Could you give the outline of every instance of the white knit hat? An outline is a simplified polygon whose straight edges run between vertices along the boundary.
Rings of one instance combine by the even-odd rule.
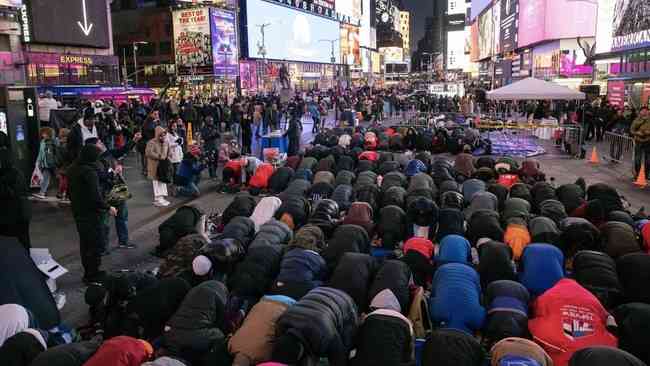
[[[193,271],[195,275],[200,276],[204,276],[209,273],[212,268],[212,263],[209,258],[206,257],[206,256],[200,255],[193,260],[192,265]]]

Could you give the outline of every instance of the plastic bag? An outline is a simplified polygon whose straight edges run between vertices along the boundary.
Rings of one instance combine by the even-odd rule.
[[[36,165],[33,172],[31,176],[30,185],[31,188],[39,188],[43,179],[43,175],[37,163]]]

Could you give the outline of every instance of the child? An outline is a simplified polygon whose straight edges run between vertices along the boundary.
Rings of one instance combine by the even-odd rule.
[[[36,163],[42,174],[42,178],[40,184],[40,192],[33,195],[39,199],[46,199],[50,181],[53,172],[56,167],[56,147],[54,139],[54,130],[48,127],[44,127],[39,130],[39,135],[41,139],[38,156],[37,157]]]
[[[58,144],[56,148],[56,171],[58,183],[58,192],[56,197],[62,201],[69,201],[68,196],[68,179],[66,173],[66,171],[71,163],[70,155],[67,146],[68,136],[71,130],[64,128],[59,129]]]

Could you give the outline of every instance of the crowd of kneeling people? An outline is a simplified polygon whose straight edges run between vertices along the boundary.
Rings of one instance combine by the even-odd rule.
[[[528,366],[638,366],[650,364],[650,254],[650,225],[642,212],[630,213],[625,201],[613,187],[598,182],[587,187],[584,180],[558,186],[546,178],[537,161],[457,155],[454,161],[422,151],[365,150],[340,145],[311,147],[303,156],[290,156],[282,167],[261,163],[248,176],[225,172],[243,186],[222,214],[217,235],[205,231],[205,214],[197,207],[185,205],[159,227],[160,244],[157,250],[164,258],[156,273],[127,272],[113,274],[104,283],[90,286],[84,295],[90,310],[92,330],[101,329],[101,337],[88,332],[87,340],[49,348],[41,332],[29,328],[28,313],[14,305],[0,305],[0,365],[49,366],[317,365],[326,358],[329,365],[386,366],[408,365],[439,366],[523,365]],[[21,322],[7,324],[14,317],[1,315],[19,311]],[[1,362],[6,355],[17,355],[13,362]]]

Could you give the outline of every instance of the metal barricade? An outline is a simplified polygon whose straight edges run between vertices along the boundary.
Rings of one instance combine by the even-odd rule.
[[[607,151],[605,151],[605,158],[610,161],[617,163],[627,163],[634,162],[634,139],[630,136],[610,132],[605,132],[604,139],[608,147]]]
[[[561,147],[563,151],[572,156],[578,158],[582,157],[582,128],[578,126],[564,126],[562,129],[562,145]]]

